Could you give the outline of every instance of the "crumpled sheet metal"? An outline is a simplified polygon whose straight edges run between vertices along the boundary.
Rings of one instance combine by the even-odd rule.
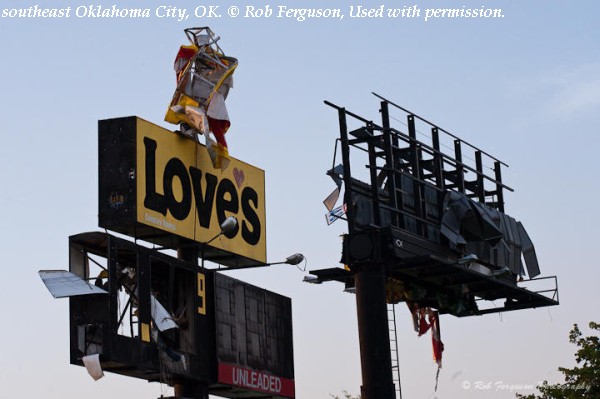
[[[456,249],[460,247],[466,248],[468,252],[475,252],[479,259],[500,267],[508,267],[511,272],[515,274],[524,275],[524,270],[520,255],[523,254],[529,277],[533,278],[540,274],[539,266],[533,244],[522,223],[507,215],[473,200],[458,192],[449,191],[444,198],[444,212],[442,216],[440,233],[449,240],[452,249]]]

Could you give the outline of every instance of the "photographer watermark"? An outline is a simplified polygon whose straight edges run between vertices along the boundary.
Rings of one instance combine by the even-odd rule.
[[[461,385],[464,390],[481,391],[505,391],[512,392],[534,390],[539,386],[543,385],[543,382],[539,382],[535,384],[515,383],[508,383],[504,381],[490,381],[476,380],[478,381],[462,380]],[[569,386],[560,385],[556,386],[557,389],[566,390],[588,391],[591,387],[582,383],[577,385]]]
[[[521,384],[507,383],[503,381],[484,381],[480,380],[476,381],[463,380],[461,385],[464,390],[495,391],[507,391],[514,392],[512,391],[534,390],[537,385],[535,384]]]

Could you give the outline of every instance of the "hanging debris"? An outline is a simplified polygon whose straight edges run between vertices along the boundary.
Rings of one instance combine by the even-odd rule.
[[[232,75],[239,62],[235,58],[226,56],[217,43],[219,39],[210,28],[206,27],[184,29],[191,44],[181,46],[175,60],[174,67],[177,78],[177,87],[170,105],[165,117],[165,121],[180,125],[180,133],[195,140],[198,135],[203,135],[206,141],[206,145],[215,168],[225,169],[230,161],[225,135],[230,125],[230,121],[225,103],[229,91],[233,84]],[[211,132],[216,140],[210,136]]]
[[[444,350],[444,345],[441,338],[439,319],[439,313],[438,311],[428,307],[419,307],[417,303],[410,301],[405,301],[411,313],[414,329],[418,334],[419,337],[430,331],[431,332],[433,359],[437,364],[437,368],[435,380],[435,391],[437,391],[440,370],[442,367],[442,353]]]
[[[91,377],[96,381],[103,377],[104,375],[101,364],[99,358],[100,354],[95,354],[82,357],[82,361],[88,372]]]

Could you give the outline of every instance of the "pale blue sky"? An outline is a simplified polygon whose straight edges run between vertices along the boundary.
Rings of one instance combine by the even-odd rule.
[[[233,125],[227,135],[231,155],[266,170],[268,260],[276,261],[296,251],[305,253],[309,268],[336,267],[342,246],[338,235],[347,230],[342,222],[326,226],[322,201],[335,185],[324,173],[330,167],[334,140],[338,136],[337,114],[321,101],[328,100],[376,120],[379,102],[370,94],[374,90],[509,163],[503,178],[515,191],[506,198],[506,211],[523,222],[535,244],[543,275],[559,275],[561,306],[471,318],[440,317],[445,351],[438,392],[433,392],[435,371],[429,337],[416,338],[404,306],[399,313],[400,358],[405,398],[514,398],[508,389],[464,390],[462,381],[533,385],[542,379],[558,380],[557,366],[571,366],[573,349],[566,339],[572,324],[599,320],[597,246],[599,215],[597,165],[600,98],[599,3],[595,1],[454,1],[419,0],[395,4],[428,8],[456,6],[502,8],[505,18],[468,20],[375,19],[309,20],[223,18],[219,19],[112,19],[76,18],[47,20],[0,18],[0,44],[3,54],[0,78],[0,186],[2,270],[0,297],[3,327],[0,331],[0,399],[18,396],[49,398],[158,397],[167,387],[111,375],[95,383],[82,368],[68,365],[68,301],[52,299],[37,276],[37,269],[67,269],[67,236],[97,229],[97,119],[135,115],[160,125],[174,88],[173,60],[179,45],[185,42],[183,28],[208,25],[221,37],[223,50],[240,60],[227,104]],[[303,273],[292,267],[274,266],[269,269],[236,273],[238,277],[292,298],[297,396],[301,398],[328,398],[329,393],[359,392],[360,376],[354,297],[333,283],[315,286],[302,283]],[[158,1],[33,2],[4,0],[0,8],[55,7],[90,5],[155,8],[164,4]],[[352,1],[282,1],[270,5],[339,7],[346,13]],[[205,5],[261,6],[269,2],[229,0]],[[193,11],[198,2],[176,0],[170,4]],[[383,3],[369,0],[360,4],[376,7]]]

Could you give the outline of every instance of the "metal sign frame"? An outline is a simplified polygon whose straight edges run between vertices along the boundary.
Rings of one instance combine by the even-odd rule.
[[[70,297],[70,360],[72,364],[83,365],[83,356],[99,354],[102,370],[152,381],[160,381],[174,386],[181,383],[206,385],[210,394],[233,398],[295,398],[291,306],[291,299],[251,285],[212,270],[202,269],[192,262],[187,262],[106,233],[90,232],[69,237],[70,272],[82,279],[105,289],[105,293]],[[159,318],[172,318],[177,327],[161,331]],[[166,309],[161,313],[154,311],[156,300]]]

